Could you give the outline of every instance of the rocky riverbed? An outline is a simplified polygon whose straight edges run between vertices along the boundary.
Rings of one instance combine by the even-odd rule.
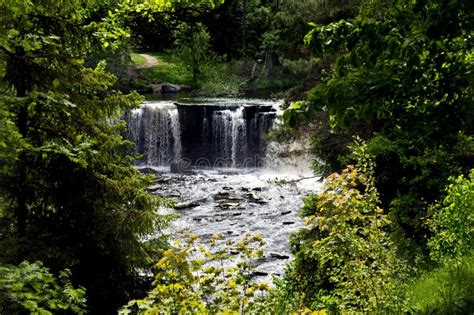
[[[265,248],[265,257],[257,267],[258,275],[269,278],[272,274],[281,275],[284,271],[284,265],[290,257],[288,236],[303,226],[303,222],[299,215],[303,197],[309,193],[319,191],[321,185],[319,181],[311,175],[275,173],[264,169],[244,170],[240,169],[200,170],[188,175],[174,174],[167,172],[162,168],[149,169],[144,170],[158,173],[156,184],[148,189],[152,192],[175,201],[174,208],[161,208],[160,213],[177,213],[180,217],[173,222],[170,232],[186,228],[203,239],[206,239],[217,233],[223,234],[225,240],[232,239],[237,240],[248,232],[258,233],[262,235],[267,244]]]

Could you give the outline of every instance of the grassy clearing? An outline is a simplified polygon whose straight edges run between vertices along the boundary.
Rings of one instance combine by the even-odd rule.
[[[436,269],[424,275],[415,282],[410,288],[407,296],[412,310],[416,314],[469,314],[474,308],[474,252],[469,255],[460,259],[454,263]]]
[[[163,53],[148,53],[156,58],[158,62],[157,66],[146,69],[144,69],[141,73],[145,81],[151,84],[167,83],[180,84],[193,85],[192,78],[192,74],[191,70],[186,67],[182,65],[171,55]]]
[[[142,65],[146,64],[147,61],[146,60],[144,57],[136,53],[131,53],[131,58],[133,66],[134,65]]]
[[[195,94],[210,96],[238,95],[239,93],[251,91],[268,90],[278,91],[285,90],[299,83],[290,75],[283,75],[277,71],[271,74],[261,75],[261,72],[256,72],[254,79],[250,79],[251,70],[254,65],[250,62],[239,61],[235,62],[227,62],[217,59],[211,60],[201,66],[201,73],[198,79],[194,82],[191,68],[182,63],[177,57],[169,53],[146,52],[148,54],[155,57],[158,62],[157,66],[152,67],[140,70],[141,80],[136,83],[142,86],[165,83],[188,85],[195,88]],[[136,54],[132,54],[132,59],[137,58],[143,58]]]

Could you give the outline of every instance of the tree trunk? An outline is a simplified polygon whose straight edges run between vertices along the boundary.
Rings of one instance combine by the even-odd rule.
[[[26,234],[26,228],[28,216],[27,204],[26,200],[27,194],[27,164],[26,153],[23,151],[20,155],[18,162],[18,172],[17,191],[16,195],[17,205],[16,213],[17,223],[17,233],[19,237],[24,237]],[[17,126],[20,133],[23,139],[26,139],[28,131],[28,113],[27,104],[21,104],[18,113],[17,122]],[[26,91],[18,90],[17,95],[18,97],[22,97],[26,96]]]
[[[247,27],[247,0],[242,0],[242,54],[244,58],[246,55],[246,47]]]
[[[16,187],[13,188],[13,194],[16,200],[15,216],[17,225],[17,233],[19,237],[24,237],[26,234],[28,216],[27,201],[27,176],[28,172],[27,155],[24,149],[20,154],[17,164],[17,176]],[[7,66],[6,77],[8,81],[12,83],[16,90],[16,96],[19,98],[24,98],[31,89],[31,83],[32,83],[30,70],[25,58],[25,54],[22,48],[14,55],[10,55]],[[28,104],[21,102],[20,103],[17,110],[17,117],[16,122],[17,128],[23,139],[27,139],[28,135]]]

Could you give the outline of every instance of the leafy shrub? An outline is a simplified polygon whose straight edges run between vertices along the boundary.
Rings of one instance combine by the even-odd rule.
[[[431,208],[435,213],[430,224],[432,229],[435,234],[428,243],[431,251],[430,256],[437,261],[462,256],[467,254],[472,250],[474,243],[474,168],[470,173],[468,179],[461,175],[456,178],[450,178],[450,183],[447,188],[447,194],[443,201]]]
[[[231,241],[221,244],[220,235],[215,236],[206,243],[200,242],[198,236],[183,232],[182,237],[183,241],[178,241],[175,246],[164,253],[163,257],[156,265],[156,273],[154,287],[143,300],[132,300],[125,307],[120,310],[120,314],[157,314],[161,312],[168,314],[201,314],[222,312],[229,314],[236,312],[250,312],[262,313],[266,309],[264,297],[269,289],[269,285],[264,282],[259,283],[251,281],[254,270],[254,262],[263,256],[262,248],[265,243],[260,236],[247,234],[238,242]]]
[[[312,196],[305,201],[304,213],[309,215],[306,220],[306,227],[293,237],[292,246],[296,257],[287,271],[287,277],[302,305],[310,305],[314,310],[323,308],[337,312],[382,312],[401,309],[401,286],[398,280],[405,275],[406,270],[403,263],[396,257],[394,245],[385,231],[390,222],[379,205],[379,197],[374,185],[373,173],[374,165],[366,151],[366,145],[360,145],[354,149],[359,160],[357,167],[350,165],[340,173],[335,173],[327,177],[322,191],[317,198]]]
[[[26,261],[17,266],[0,266],[0,313],[5,314],[22,314],[26,313],[35,314],[53,314],[57,313],[68,314],[85,314],[86,303],[85,292],[83,288],[74,288],[69,279],[71,274],[67,269],[61,272],[58,280],[43,266],[41,262],[30,263]]]

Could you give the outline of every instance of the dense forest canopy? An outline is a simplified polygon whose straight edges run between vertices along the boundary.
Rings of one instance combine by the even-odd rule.
[[[474,215],[473,126],[474,2],[467,0],[185,0],[70,0],[1,0],[0,70],[0,314],[52,313],[131,314],[175,313],[311,313],[468,313],[474,306]],[[124,139],[127,127],[122,115],[139,106],[145,98],[134,90],[146,90],[170,78],[190,85],[200,94],[235,94],[263,89],[294,102],[284,113],[284,123],[268,137],[286,143],[302,137],[311,143],[314,173],[326,177],[321,193],[306,196],[301,212],[306,226],[291,237],[292,258],[283,277],[274,279],[274,285],[252,282],[253,262],[262,258],[264,241],[258,236],[246,235],[242,240],[219,247],[219,236],[212,237],[206,246],[198,244],[195,235],[184,235],[182,244],[172,247],[163,231],[172,218],[155,212],[169,200],[148,193],[155,177],[141,174],[134,166],[137,157],[130,154],[133,143]],[[130,55],[132,51],[161,53],[177,65],[166,73],[151,69],[134,76]],[[206,266],[205,261],[222,261],[230,251],[237,251],[243,261],[228,270]],[[161,235],[151,241],[143,241],[151,234]]]

